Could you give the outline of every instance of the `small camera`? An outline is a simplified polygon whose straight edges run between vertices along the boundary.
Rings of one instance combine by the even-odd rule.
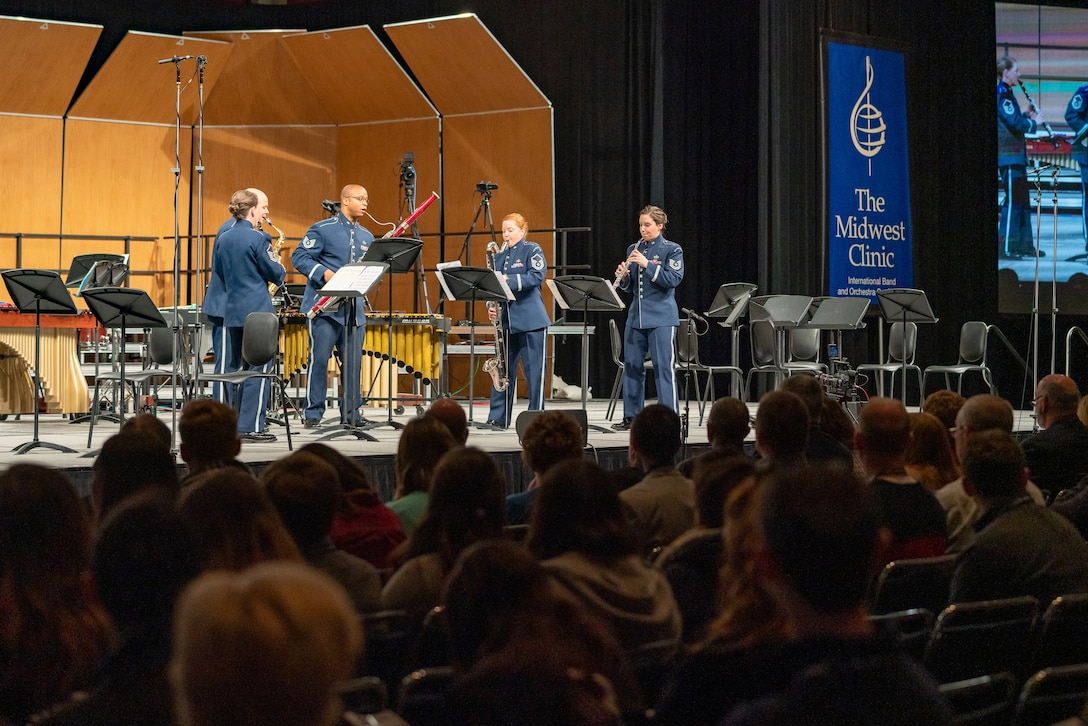
[[[340,202],[338,202],[326,199],[321,202],[322,207],[328,214],[333,215],[339,214],[341,205]]]
[[[499,188],[498,185],[493,183],[489,181],[480,181],[476,186],[476,191],[480,193],[485,193],[491,191],[497,190]]]

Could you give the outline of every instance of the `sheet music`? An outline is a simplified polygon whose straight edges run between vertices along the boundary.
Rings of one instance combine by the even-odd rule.
[[[320,295],[335,297],[355,297],[362,296],[374,286],[386,271],[388,267],[387,263],[369,262],[352,263],[342,266],[324,286],[319,291]]]

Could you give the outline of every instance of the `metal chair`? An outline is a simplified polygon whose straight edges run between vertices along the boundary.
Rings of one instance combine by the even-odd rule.
[[[954,554],[935,557],[898,560],[887,563],[878,576],[874,589],[871,610],[877,614],[894,612],[917,608],[923,608],[935,613],[941,612],[948,606],[950,583],[957,558]]]
[[[993,726],[997,724],[1008,724],[1014,711],[1017,693],[1016,689],[1017,683],[1016,679],[1011,673],[1004,672],[996,674],[983,676],[939,685],[939,690],[946,699],[952,712],[954,726]]]
[[[1041,617],[1032,662],[1032,671],[1048,667],[1088,663],[1088,594],[1071,594],[1055,598],[1049,605]]]
[[[939,682],[950,682],[1005,671],[1021,677],[1030,657],[1035,624],[1038,612],[1038,603],[1032,596],[1007,599],[953,604],[944,609],[938,617],[925,653],[924,664]]]
[[[613,363],[618,367],[606,415],[607,420],[612,420],[617,402],[622,394],[623,371],[624,365],[622,357],[623,353],[623,342],[618,326],[614,318],[609,318],[609,329],[612,357]],[[652,361],[647,359],[644,363],[644,368],[648,371],[653,369]]]
[[[915,358],[917,335],[917,325],[913,322],[907,322],[904,329],[904,322],[895,322],[890,325],[887,360],[883,363],[862,364],[857,367],[858,373],[874,372],[878,374],[876,389],[878,395],[884,395],[883,374],[890,373],[889,395],[894,396],[894,383],[896,374],[905,371],[914,371],[917,375],[920,399],[924,388],[921,368],[915,364]],[[903,397],[905,400],[906,381],[904,376],[903,385]]]
[[[781,363],[789,375],[800,372],[816,374],[827,371],[827,365],[820,361],[820,330],[813,328],[790,328],[787,335],[788,345],[788,357]]]
[[[676,338],[677,356],[675,368],[678,374],[690,375],[694,378],[699,406],[699,420],[700,426],[703,421],[706,403],[716,401],[715,374],[727,374],[731,383],[734,375],[739,383],[744,379],[744,373],[739,367],[723,364],[707,364],[702,362],[700,357],[698,335],[694,327],[688,320],[680,320]],[[700,389],[699,373],[705,373],[708,378]]]
[[[1061,722],[1079,715],[1088,695],[1088,664],[1079,664],[1045,669],[1036,673],[1026,680],[1021,691],[1013,723],[1017,726],[1042,726]]]
[[[276,358],[278,353],[279,343],[279,318],[274,312],[253,312],[248,315],[243,328],[241,358],[243,362],[251,368],[220,374],[204,374],[202,381],[237,385],[240,391],[234,398],[235,408],[240,409],[241,402],[240,387],[244,382],[254,378],[264,378],[272,381],[279,387],[283,406],[283,414],[289,450],[293,450],[292,437],[288,412],[289,404],[302,417],[287,391],[287,382],[277,371],[267,371],[261,370]]]
[[[752,320],[749,327],[751,348],[752,365],[748,372],[745,380],[744,395],[744,400],[748,400],[751,390],[752,376],[768,375],[772,376],[775,388],[781,379],[786,376],[788,372],[780,363],[777,348],[777,333],[773,323],[769,320]]]
[[[987,364],[987,343],[991,326],[981,321],[968,321],[961,328],[959,343],[959,361],[953,365],[931,365],[924,369],[922,381],[922,397],[925,398],[926,382],[931,373],[944,375],[945,388],[950,388],[950,376],[957,376],[957,392],[962,393],[962,381],[965,374],[971,372],[979,372],[987,385],[991,394],[997,395],[991,371]]]

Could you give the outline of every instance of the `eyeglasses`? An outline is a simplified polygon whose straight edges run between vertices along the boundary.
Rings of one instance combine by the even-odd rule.
[[[344,198],[349,199],[355,199],[361,202],[365,202],[369,201],[367,196],[360,195],[358,196],[348,196]]]
[[[951,436],[955,436],[955,435],[966,427],[954,426],[949,428],[948,427],[948,432]]]

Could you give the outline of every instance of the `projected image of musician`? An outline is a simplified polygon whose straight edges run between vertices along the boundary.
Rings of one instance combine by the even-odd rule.
[[[345,264],[360,261],[375,238],[373,234],[359,223],[367,210],[369,197],[366,189],[359,184],[347,184],[340,193],[340,211],[334,216],[313,224],[292,254],[292,265],[308,279],[300,306],[303,311],[311,311],[325,283]],[[358,381],[360,377],[362,344],[365,331],[365,311],[362,305],[355,305],[356,344],[349,350],[345,350],[345,329],[348,305],[334,305],[309,318],[310,349],[307,367],[308,379],[307,403],[304,413],[304,426],[309,429],[318,427],[326,409],[327,377],[328,362],[335,346],[339,353],[341,364],[341,381],[352,380]],[[340,416],[344,424],[352,421],[350,414],[361,406],[361,396],[356,396],[356,400],[345,402]]]
[[[1088,251],[1088,220],[1084,217],[1088,209],[1088,154],[1088,135],[1080,136],[1088,122],[1088,84],[1079,87],[1068,103],[1064,116],[1066,121],[1079,140],[1072,144],[1072,156],[1078,163],[1080,170],[1081,185],[1082,219],[1081,231],[1085,246],[1085,250]]]
[[[998,232],[1000,257],[1008,259],[1018,259],[1037,255],[1032,236],[1029,191],[1026,175],[1027,156],[1025,134],[1034,132],[1044,121],[1042,112],[1032,105],[1023,113],[1012,89],[1019,84],[1020,74],[1016,59],[1001,56],[997,61],[998,159],[999,172],[1004,193]],[[1045,252],[1038,250],[1038,256],[1045,256]]]
[[[211,280],[205,300],[205,310],[212,324],[213,337],[219,339],[216,351],[216,372],[232,372],[242,368],[242,335],[246,318],[252,312],[274,312],[268,284],[283,285],[286,269],[272,249],[270,234],[257,229],[269,213],[269,203],[264,191],[251,188],[234,192],[229,207],[232,217],[222,226],[214,244],[211,268]],[[268,379],[252,379],[242,384],[236,395],[241,395],[238,423],[240,439],[262,442],[275,442],[276,436],[266,431],[266,405],[270,391]],[[264,372],[271,370],[271,362],[260,368]]]
[[[528,389],[529,410],[541,410],[543,406],[545,381],[544,376],[546,330],[551,321],[542,298],[541,289],[546,273],[545,257],[539,244],[524,239],[529,227],[525,217],[518,213],[505,215],[501,225],[504,248],[493,249],[494,242],[489,243],[488,266],[503,277],[515,296],[515,300],[489,307],[489,317],[497,323],[496,357],[488,367],[496,370],[492,374],[494,384],[490,400],[489,425],[503,429],[509,426],[513,401],[516,390],[516,373],[520,361]]]
[[[674,344],[679,315],[675,299],[675,289],[684,278],[684,257],[680,245],[665,238],[662,233],[668,220],[666,213],[659,207],[650,205],[639,211],[639,228],[641,239],[627,248],[627,257],[616,269],[616,288],[632,293],[624,334],[624,375],[623,379],[624,415],[622,422],[612,425],[615,430],[629,430],[633,419],[643,408],[645,399],[645,358],[648,351],[652,361],[659,402],[676,411],[678,406],[674,365]]]

